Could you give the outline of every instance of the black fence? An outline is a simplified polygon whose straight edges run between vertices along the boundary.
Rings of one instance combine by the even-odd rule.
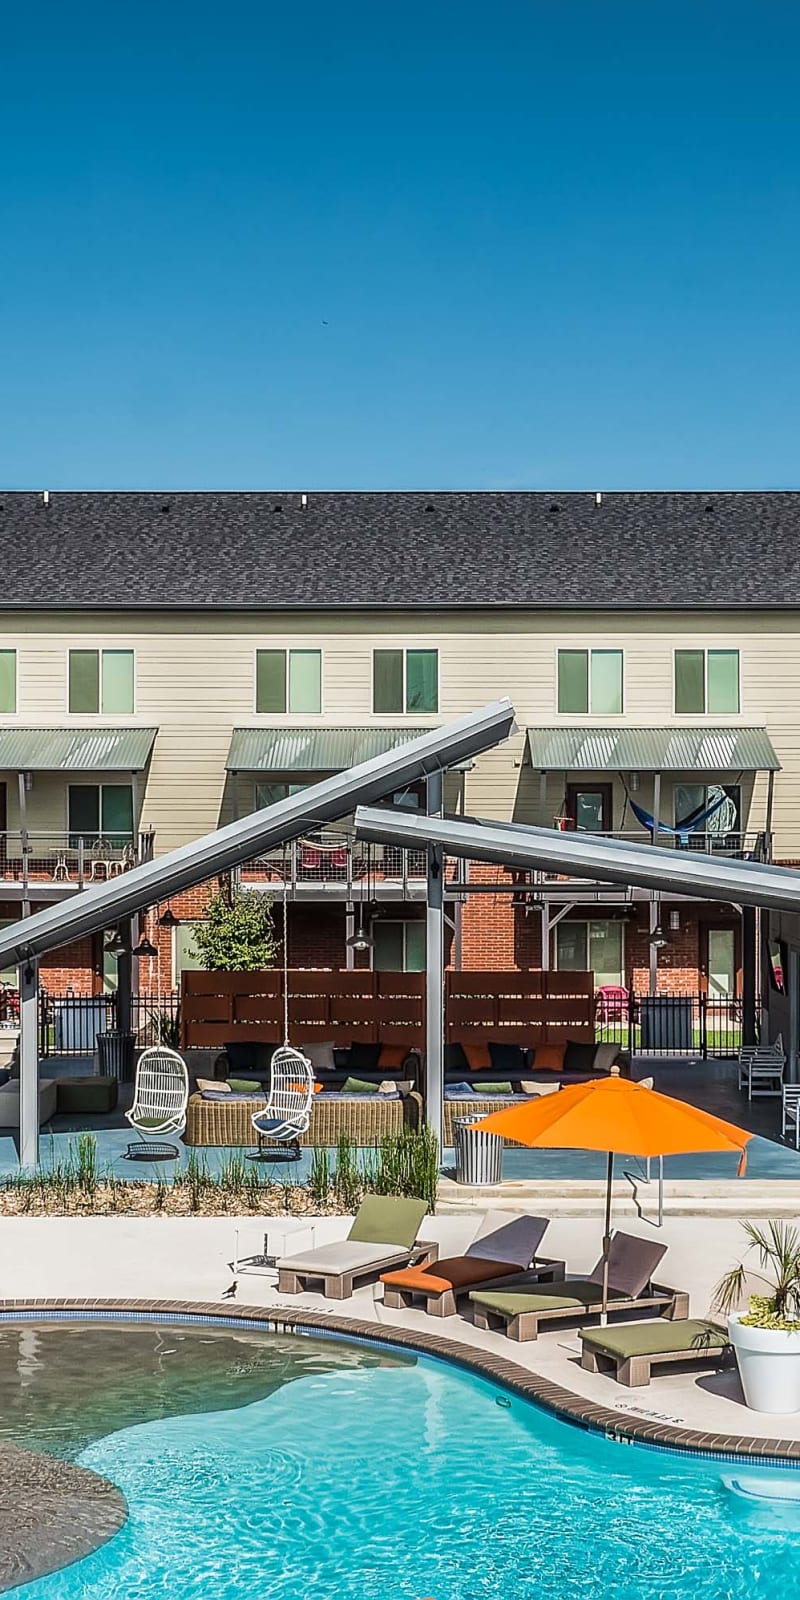
[[[659,1056],[729,1057],[737,1055],[742,1041],[743,1001],[736,997],[724,998],[711,997],[702,992],[648,996],[622,995],[609,1000],[599,999],[596,1020],[596,1038],[614,1042],[632,1053]]]
[[[88,995],[40,990],[39,1003],[39,1056],[60,1054],[93,1056],[96,1052],[97,1033],[112,1031],[118,1027],[118,998],[116,992]],[[131,1006],[131,1029],[139,1049],[160,1042],[177,1048],[180,1037],[180,991],[174,990],[158,997],[133,995]]]

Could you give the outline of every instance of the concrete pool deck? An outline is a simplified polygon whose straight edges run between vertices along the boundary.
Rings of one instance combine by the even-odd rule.
[[[317,1294],[277,1295],[274,1271],[239,1267],[236,1300],[227,1303],[221,1296],[232,1280],[231,1266],[238,1241],[240,1259],[261,1253],[265,1231],[271,1235],[270,1246],[283,1251],[296,1235],[296,1249],[315,1245],[344,1237],[350,1219],[201,1218],[10,1218],[2,1220],[4,1310],[10,1301],[137,1301],[143,1311],[147,1301],[194,1303],[224,1311],[284,1309],[292,1316],[308,1311],[332,1322],[353,1320],[391,1337],[394,1331],[422,1339],[432,1349],[438,1340],[523,1371],[540,1385],[574,1396],[574,1410],[601,1426],[606,1413],[628,1421],[633,1431],[667,1444],[683,1430],[691,1430],[705,1449],[721,1449],[720,1435],[741,1451],[778,1452],[800,1462],[800,1413],[775,1418],[746,1409],[735,1369],[719,1373],[700,1367],[680,1374],[657,1369],[649,1388],[627,1389],[606,1376],[582,1371],[576,1328],[545,1332],[536,1342],[517,1344],[496,1333],[478,1331],[462,1315],[440,1321],[415,1310],[389,1311],[370,1285],[357,1290],[350,1301],[332,1302]],[[692,1317],[707,1313],[716,1280],[740,1255],[743,1241],[738,1219],[731,1217],[670,1216],[660,1231],[637,1219],[624,1219],[627,1230],[663,1240],[669,1248],[660,1277],[690,1293]],[[583,1216],[554,1216],[546,1238],[546,1254],[566,1259],[572,1272],[590,1270],[600,1253],[600,1210],[585,1208]],[[427,1218],[423,1233],[439,1243],[441,1254],[458,1253],[475,1233],[478,1210]]]

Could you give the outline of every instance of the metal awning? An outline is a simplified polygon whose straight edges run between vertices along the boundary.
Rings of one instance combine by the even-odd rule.
[[[156,728],[120,728],[91,726],[74,728],[34,728],[10,727],[0,728],[0,771],[54,772],[116,771],[139,772],[147,765],[157,732]]]
[[[264,774],[275,773],[317,773],[342,771],[395,749],[432,731],[424,727],[351,726],[290,727],[280,726],[240,727],[234,729],[226,763],[227,771]]]
[[[758,727],[683,725],[676,727],[532,727],[527,730],[527,742],[531,765],[539,771],[593,771],[704,772],[779,771],[780,764],[766,730]]]

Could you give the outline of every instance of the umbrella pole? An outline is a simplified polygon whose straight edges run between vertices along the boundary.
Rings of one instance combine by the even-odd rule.
[[[602,1327],[607,1324],[608,1293],[609,1287],[609,1260],[611,1240],[611,1219],[612,1191],[614,1167],[614,1152],[608,1151],[607,1159],[605,1222],[603,1244],[603,1259],[601,1313],[600,1322]]]

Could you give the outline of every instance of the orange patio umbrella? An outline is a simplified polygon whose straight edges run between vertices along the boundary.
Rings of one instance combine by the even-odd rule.
[[[746,1146],[753,1134],[696,1107],[619,1076],[619,1068],[612,1068],[610,1077],[560,1089],[557,1093],[541,1096],[490,1114],[475,1126],[533,1148],[572,1148],[605,1151],[607,1158],[602,1315],[607,1311],[612,1192],[615,1154],[648,1157],[701,1152],[740,1151],[739,1176],[746,1169]]]

